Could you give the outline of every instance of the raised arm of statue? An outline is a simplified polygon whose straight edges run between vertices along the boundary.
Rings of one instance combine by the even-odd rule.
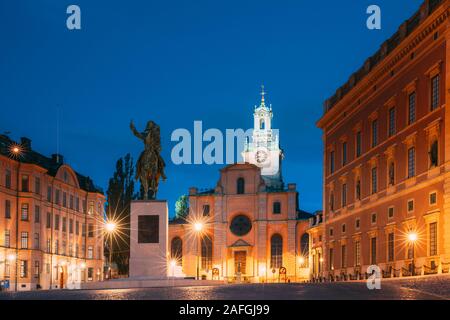
[[[138,138],[142,140],[146,139],[145,138],[140,132],[136,129],[133,121],[131,121],[130,124],[130,128],[134,135]]]

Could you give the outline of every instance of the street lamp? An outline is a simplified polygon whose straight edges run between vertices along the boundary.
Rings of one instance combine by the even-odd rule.
[[[305,258],[302,256],[301,255],[298,259],[298,262],[300,266],[300,268],[302,268],[305,262]]]
[[[199,274],[200,272],[200,247],[199,243],[200,241],[200,235],[203,230],[204,226],[202,222],[195,222],[193,225],[194,231],[195,231],[198,238],[197,241],[197,280],[201,279],[200,278]]]
[[[170,262],[170,266],[172,271],[172,276],[174,279],[175,275],[175,268],[177,264],[177,261],[174,259],[173,258]]]
[[[20,161],[23,154],[23,149],[20,145],[14,144],[9,147],[10,158],[18,161],[16,177],[16,226],[15,230],[16,235],[15,256],[14,261],[15,259],[15,291],[18,291],[18,276],[19,266],[18,262],[19,254],[19,248],[18,244],[19,234],[19,203],[20,191],[19,187],[20,177],[21,161]]]
[[[415,274],[415,243],[416,243],[418,239],[418,235],[416,232],[412,231],[408,234],[408,242],[409,240],[411,247],[412,245],[412,276],[416,275]]]
[[[107,221],[105,225],[105,229],[106,231],[109,235],[110,244],[109,249],[109,256],[108,275],[108,279],[110,280],[112,276],[112,267],[111,269],[112,261],[112,255],[113,235],[116,230],[117,226],[117,225],[115,222],[111,221]]]

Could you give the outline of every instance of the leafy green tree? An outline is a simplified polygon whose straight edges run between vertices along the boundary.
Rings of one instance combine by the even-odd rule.
[[[118,228],[113,239],[112,252],[112,259],[117,265],[119,274],[128,274],[129,267],[130,247],[130,205],[132,200],[136,199],[134,179],[134,168],[133,159],[129,153],[124,157],[119,159],[116,163],[115,171],[109,181],[108,188],[106,193],[107,197],[107,201],[106,212],[107,218],[118,222]],[[105,242],[105,255],[109,258],[109,241]]]
[[[177,219],[182,218],[186,218],[189,212],[189,199],[187,195],[183,195],[179,197],[175,204],[175,211],[176,217]]]

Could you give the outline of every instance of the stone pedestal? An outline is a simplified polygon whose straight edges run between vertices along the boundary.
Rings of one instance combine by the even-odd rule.
[[[168,210],[167,201],[150,200],[148,201],[133,201],[131,204],[130,227],[131,231],[130,240],[130,271],[129,269],[130,278],[141,279],[166,279],[168,275],[167,265],[168,243]]]

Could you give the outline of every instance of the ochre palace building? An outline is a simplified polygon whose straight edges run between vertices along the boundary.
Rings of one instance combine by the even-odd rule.
[[[324,147],[323,222],[315,228],[315,233],[322,234],[321,257],[314,276],[335,279],[353,279],[367,276],[367,268],[372,265],[378,266],[384,277],[391,277],[432,274],[449,271],[450,263],[450,25],[450,1],[429,0],[424,2],[416,13],[399,27],[398,31],[381,45],[380,49],[364,63],[334,95],[326,101],[324,113],[317,126],[323,130],[323,141]]]
[[[77,288],[84,282],[103,280],[103,219],[105,198],[102,192],[96,187],[91,179],[78,173],[65,163],[62,156],[57,154],[47,157],[33,150],[29,139],[23,137],[20,143],[16,143],[4,135],[0,135],[0,281],[9,283],[9,291],[23,290]]]

